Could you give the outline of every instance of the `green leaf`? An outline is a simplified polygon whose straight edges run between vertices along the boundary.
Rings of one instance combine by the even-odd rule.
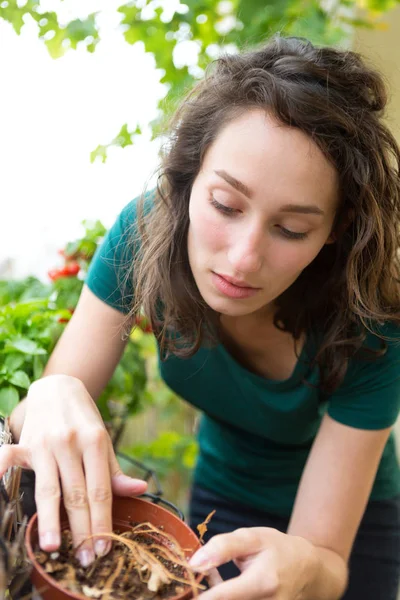
[[[2,6],[0,8],[0,17],[7,21],[11,23],[16,33],[19,35],[24,24],[24,17],[26,13],[31,14],[36,9],[38,5],[38,1],[32,0],[27,1],[24,6],[20,6],[20,3],[16,0],[8,0],[7,3],[1,2]]]
[[[47,308],[48,304],[48,298],[42,299],[32,299],[28,301],[20,302],[17,304],[12,306],[12,313],[14,318],[22,318],[26,319],[34,313],[39,311],[42,309]]]
[[[13,410],[19,402],[19,396],[18,392],[16,388],[12,386],[9,386],[4,388],[0,389],[0,414],[4,417],[9,416]]]
[[[96,25],[96,13],[91,13],[85,20],[77,19],[74,20],[69,23],[66,28],[66,33],[68,37],[71,41],[71,45],[74,49],[79,41],[83,41],[89,36],[93,37],[96,42],[98,39],[98,33]]]
[[[119,132],[112,142],[113,145],[119,146],[123,148],[125,147],[133,144],[132,139],[133,131],[131,134],[128,130],[128,128],[127,124],[124,124]]]
[[[93,163],[98,158],[100,159],[102,163],[105,163],[107,159],[107,146],[102,145],[98,145],[97,148],[90,153],[90,162]]]
[[[102,417],[105,422],[109,422],[113,419],[112,418],[110,411],[108,402],[109,400],[108,395],[107,395],[103,393],[99,398],[96,404],[100,412]]]
[[[29,377],[24,371],[20,370],[12,374],[12,376],[8,378],[8,381],[14,385],[18,387],[20,387],[24,389],[28,389],[31,383]]]
[[[5,351],[16,350],[22,353],[27,354],[35,355],[46,354],[46,351],[42,348],[35,342],[27,338],[15,338],[8,341],[5,346]]]
[[[33,361],[33,380],[37,380],[38,379],[42,376],[44,368],[44,364],[43,357],[36,355],[35,354]]]
[[[4,365],[6,369],[6,371],[10,372],[10,373],[17,370],[24,363],[25,359],[25,357],[20,354],[8,354],[5,359],[4,361]]]

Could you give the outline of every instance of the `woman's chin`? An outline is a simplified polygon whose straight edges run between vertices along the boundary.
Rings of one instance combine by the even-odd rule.
[[[219,297],[213,294],[207,294],[203,296],[205,301],[212,310],[223,315],[230,316],[244,316],[258,310],[259,307],[254,307],[249,300],[244,300],[225,298]]]

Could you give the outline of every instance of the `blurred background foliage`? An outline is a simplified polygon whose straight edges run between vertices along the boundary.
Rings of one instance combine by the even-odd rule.
[[[153,138],[162,132],[164,124],[183,94],[202,76],[208,64],[223,52],[235,52],[239,49],[255,46],[275,32],[306,37],[315,43],[349,47],[355,28],[386,29],[385,13],[397,4],[395,0],[223,0],[135,0],[121,5],[115,9],[120,18],[119,32],[128,44],[142,44],[145,50],[153,55],[165,93],[159,104],[159,115],[151,124]],[[196,457],[197,447],[193,435],[197,419],[196,411],[176,397],[163,383],[158,375],[156,343],[146,321],[141,320],[133,331],[122,359],[99,401],[101,412],[116,446],[155,470],[164,488],[166,497],[185,507],[190,476]],[[75,308],[88,266],[106,231],[100,222],[84,222],[82,238],[69,243],[60,252],[60,266],[50,271],[48,283],[29,277],[21,281],[0,281],[0,412],[7,415],[25,394],[31,382],[41,375],[46,361]],[[0,18],[10,23],[18,35],[29,20],[36,23],[38,36],[55,59],[69,51],[82,46],[92,54],[101,41],[101,28],[98,24],[98,13],[94,12],[83,18],[62,22],[56,10],[47,10],[53,3],[37,0],[0,0]],[[104,141],[91,153],[91,160],[106,161],[108,149],[112,146],[125,147],[134,143],[136,136],[141,135],[142,125],[139,119],[133,128],[123,123],[113,139]]]
[[[156,341],[145,317],[137,320],[120,361],[112,377],[99,398],[98,405],[115,447],[138,460],[156,473],[166,496],[181,505],[185,504],[190,475],[196,459],[197,447],[193,434],[196,412],[182,401],[164,384],[159,375]],[[31,383],[41,377],[48,359],[76,307],[89,265],[106,232],[101,222],[83,221],[83,237],[66,244],[54,259],[58,266],[48,271],[48,283],[31,276],[21,280],[0,280],[0,415],[8,416],[20,400],[24,398]],[[132,470],[126,463],[133,475],[142,477],[145,470],[138,468]]]
[[[128,44],[142,44],[147,52],[153,54],[160,76],[160,80],[165,86],[165,97],[160,100],[158,117],[151,125],[154,137],[159,134],[167,116],[171,113],[184,92],[191,87],[195,80],[201,78],[208,63],[223,51],[233,52],[239,48],[256,46],[269,35],[278,31],[285,35],[303,36],[318,44],[347,44],[355,27],[374,28],[385,28],[386,24],[381,20],[381,16],[396,4],[397,0],[187,0],[134,0],[123,4],[115,9],[120,18],[120,32]],[[56,11],[45,10],[40,0],[3,0],[0,4],[0,17],[10,23],[18,35],[27,20],[33,20],[37,25],[38,36],[46,45],[51,56],[56,59],[69,50],[83,45],[89,52],[94,52],[101,39],[101,29],[98,25],[98,12],[90,13],[83,19],[77,19],[61,23]],[[141,134],[140,122],[131,128],[125,123],[112,139],[94,149],[91,155],[92,162],[97,158],[105,162],[109,146],[125,147],[134,143],[134,137]]]

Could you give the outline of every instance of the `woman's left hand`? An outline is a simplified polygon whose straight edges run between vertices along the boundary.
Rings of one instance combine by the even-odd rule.
[[[303,538],[282,533],[275,529],[269,528],[258,527],[254,528],[242,528],[230,533],[215,536],[191,558],[190,564],[197,571],[206,573],[212,569],[233,560],[241,572],[240,576],[219,584],[202,594],[202,600],[265,600],[299,600],[307,597],[307,588],[315,575],[317,563],[315,548],[312,543]]]

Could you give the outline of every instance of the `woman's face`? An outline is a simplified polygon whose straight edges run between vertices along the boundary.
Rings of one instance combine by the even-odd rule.
[[[190,198],[188,244],[189,259],[194,278],[202,297],[212,309],[224,315],[237,316],[249,315],[267,307],[287,289],[313,260],[324,245],[329,242],[339,198],[337,173],[311,139],[300,130],[282,125],[263,111],[254,108],[231,122],[223,129],[205,155],[201,170],[195,180]]]

